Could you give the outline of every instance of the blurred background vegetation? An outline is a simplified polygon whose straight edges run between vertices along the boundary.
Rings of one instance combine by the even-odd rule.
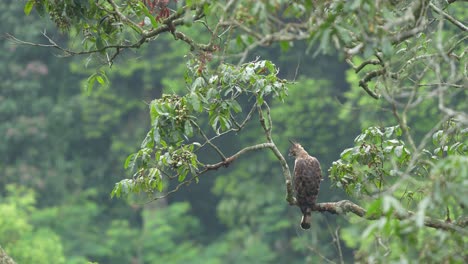
[[[150,125],[150,119],[147,109],[149,102],[165,93],[180,92],[183,86],[189,47],[167,35],[160,35],[157,45],[146,45],[137,50],[124,53],[111,68],[104,68],[110,84],[86,90],[87,78],[95,72],[82,57],[61,57],[58,50],[17,45],[2,39],[0,57],[0,156],[0,246],[18,263],[243,263],[348,263],[357,260],[356,251],[362,245],[355,241],[366,225],[355,218],[315,213],[310,231],[305,232],[299,228],[299,208],[288,206],[284,199],[284,181],[274,156],[266,152],[247,154],[229,167],[202,176],[201,180],[164,199],[147,203],[135,196],[125,199],[110,198],[110,193],[116,182],[129,177],[129,172],[124,170],[123,164],[128,155],[138,149]],[[273,135],[280,150],[286,157],[290,139],[296,140],[321,161],[324,179],[318,199],[323,202],[350,199],[344,191],[331,184],[327,171],[343,150],[353,146],[355,137],[371,125],[384,127],[398,125],[384,100],[375,101],[357,86],[358,78],[343,60],[332,53],[312,56],[306,44],[298,42],[291,46],[275,44],[252,51],[249,57],[270,60],[280,69],[279,77],[296,81],[288,85],[289,91],[285,103],[271,102],[271,113],[274,124]],[[29,42],[44,43],[43,33],[71,46],[80,46],[79,40],[70,40],[46,19],[33,14],[24,16],[24,3],[1,1],[0,6],[0,32],[7,32]],[[246,133],[225,138],[216,143],[227,153],[235,153],[240,147],[257,143],[262,128],[251,127]],[[414,131],[430,131],[438,114],[427,102],[410,115]],[[461,105],[467,102],[465,93],[453,103]],[[206,152],[207,160],[215,160],[215,153]],[[419,231],[419,237],[425,237],[429,231]],[[449,243],[466,243],[466,238]],[[403,243],[398,239],[391,243]],[[291,168],[294,161],[288,160]]]

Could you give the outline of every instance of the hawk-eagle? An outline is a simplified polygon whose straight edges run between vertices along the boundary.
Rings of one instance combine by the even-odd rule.
[[[293,180],[297,203],[303,215],[301,222],[301,227],[304,229],[309,229],[311,225],[310,222],[312,209],[316,203],[317,198],[322,177],[320,165],[319,161],[314,157],[309,155],[300,144],[292,142],[292,145],[289,151],[289,155],[295,157],[294,176]]]

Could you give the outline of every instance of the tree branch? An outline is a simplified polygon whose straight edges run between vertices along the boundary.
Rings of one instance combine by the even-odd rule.
[[[106,12],[117,15],[120,19],[123,22],[132,25],[134,29],[135,28],[142,30],[142,28],[136,23],[130,19],[120,12],[118,5],[112,0],[107,0],[108,3],[112,6],[113,10],[114,11],[108,10],[106,8]]]
[[[354,203],[348,200],[341,200],[343,201],[320,203],[316,204],[312,210],[320,212],[328,212],[334,214],[342,215],[348,213],[352,213],[362,218],[369,220],[375,220],[379,219],[383,215],[368,215],[365,209]],[[424,225],[428,227],[450,231],[454,231],[464,235],[468,235],[468,231],[464,228],[467,224],[468,220],[465,218],[460,219],[457,221],[452,223],[446,222],[442,220],[428,217],[424,217]],[[416,214],[413,212],[410,211],[402,213],[394,213],[393,216],[395,219],[402,220],[409,219]]]
[[[7,254],[3,249],[4,248],[0,247],[0,263],[3,264],[16,264],[16,262],[9,256]]]
[[[381,61],[377,60],[366,60],[354,69],[356,73],[359,73],[362,69],[368,65],[382,65]]]
[[[369,89],[368,84],[372,79],[385,74],[386,71],[383,67],[382,69],[369,72],[364,76],[364,78],[359,81],[359,86],[361,86],[369,95],[375,99],[379,99],[379,95]]]
[[[200,171],[199,175],[205,173],[206,171],[219,169],[221,167],[227,167],[233,162],[240,156],[246,153],[251,151],[258,150],[266,148],[271,148],[275,145],[272,143],[263,143],[255,145],[244,148],[233,155],[227,158],[223,161],[213,164],[209,164],[205,165],[205,169],[201,172]]]
[[[285,159],[279,150],[274,142],[273,142],[271,134],[272,130],[272,123],[269,106],[265,101],[264,103],[266,109],[268,121],[268,125],[266,124],[264,114],[261,106],[258,106],[259,118],[260,123],[265,133],[267,140],[271,145],[270,148],[280,163],[285,181],[286,187],[286,198],[287,202],[291,205],[295,205],[297,203],[294,195],[292,183],[292,177],[290,172],[289,167]]]
[[[432,3],[429,3],[429,6],[436,12],[440,14],[453,24],[465,32],[468,31],[468,27],[466,26],[461,22],[451,16],[440,9]]]
[[[189,179],[178,183],[176,187],[169,191],[164,194],[164,195],[151,198],[147,203],[168,197],[169,195],[178,191],[183,185],[189,185],[192,181],[196,179],[201,175],[211,170],[216,170],[222,167],[227,167],[238,158],[242,155],[247,153],[251,151],[258,150],[266,148],[271,148],[275,145],[271,143],[262,143],[256,145],[250,146],[242,149],[233,155],[229,157],[224,159],[224,160],[214,164],[206,164],[203,170],[194,175]]]
[[[61,46],[48,36],[47,36],[44,30],[43,36],[48,40],[50,44],[33,43],[21,40],[8,33],[5,34],[6,39],[20,45],[27,45],[41,47],[54,48],[59,50],[67,56],[86,55],[90,54],[106,52],[109,50],[115,50],[115,52],[110,58],[108,54],[108,64],[112,65],[113,61],[120,53],[123,49],[137,49],[150,40],[159,35],[166,32],[171,32],[176,38],[186,42],[192,49],[198,49],[212,52],[218,49],[212,43],[204,44],[198,43],[183,33],[175,30],[177,26],[181,26],[186,24],[184,14],[190,9],[186,8],[183,8],[179,11],[172,14],[161,22],[161,24],[157,28],[153,28],[146,30],[141,27],[122,13],[116,3],[112,0],[106,0],[112,6],[112,10],[108,9],[105,9],[106,12],[119,18],[122,23],[127,24],[139,34],[139,39],[132,43],[121,43],[102,46],[104,47],[94,49],[77,51],[68,49]],[[191,7],[191,9],[197,11],[193,18],[195,20],[200,19],[203,15],[203,9],[201,6]]]

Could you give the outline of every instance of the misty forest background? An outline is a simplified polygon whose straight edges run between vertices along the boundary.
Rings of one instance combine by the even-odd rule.
[[[317,263],[384,262],[385,256],[381,259],[369,258],[372,246],[383,248],[395,259],[403,256],[411,261],[423,257],[437,263],[463,263],[463,246],[467,241],[466,235],[455,236],[456,232],[420,226],[405,233],[405,226],[400,226],[394,231],[399,222],[393,222],[381,240],[375,220],[366,220],[355,216],[313,212],[311,229],[306,231],[299,228],[300,210],[286,202],[284,177],[273,153],[266,151],[252,151],[240,157],[226,168],[210,171],[166,197],[149,203],[147,194],[131,194],[126,198],[110,197],[115,184],[132,176],[133,172],[123,168],[127,157],[139,149],[151,125],[148,103],[166,93],[184,94],[187,77],[187,58],[196,57],[188,45],[169,34],[161,34],[155,43],[121,53],[111,66],[100,67],[107,79],[97,78],[93,89],[89,88],[89,77],[97,71],[84,56],[63,56],[59,50],[18,44],[3,38],[1,42],[0,63],[0,246],[18,263],[207,263]],[[399,124],[388,101],[374,99],[358,86],[359,78],[340,53],[331,48],[326,52],[314,53],[321,43],[309,46],[307,41],[274,43],[251,50],[246,61],[271,60],[279,70],[278,77],[291,81],[284,102],[269,100],[273,125],[272,135],[278,148],[292,169],[294,160],[287,157],[290,139],[301,143],[308,152],[320,160],[324,176],[318,200],[322,202],[359,199],[330,180],[328,170],[344,150],[354,146],[356,137],[370,127],[391,127]],[[10,34],[30,43],[46,43],[43,32],[56,41],[74,47],[82,45],[81,39],[70,39],[49,20],[36,14],[24,15],[24,1],[0,1],[0,32]],[[228,155],[232,155],[243,147],[262,142],[264,131],[255,124],[248,124],[243,132],[213,140]],[[408,115],[408,123],[417,142],[439,122],[440,110],[428,102]],[[466,86],[450,101],[454,108],[466,111]],[[426,255],[424,249],[446,246],[459,250],[450,257],[439,251]],[[197,153],[203,160],[215,163],[219,158],[215,151],[208,149]],[[468,171],[465,158],[460,166],[460,188],[466,187]],[[437,232],[446,237],[443,246],[430,239]],[[254,98],[245,98],[239,102],[243,112]],[[178,182],[167,182],[162,193],[175,187]],[[414,191],[415,200],[425,195]],[[458,153],[466,158],[466,147]],[[416,232],[414,237],[406,237],[408,232]],[[466,145],[466,136],[458,141]],[[445,212],[440,212],[440,218],[444,220]],[[466,192],[459,195],[466,200]],[[424,239],[429,245],[420,245]]]

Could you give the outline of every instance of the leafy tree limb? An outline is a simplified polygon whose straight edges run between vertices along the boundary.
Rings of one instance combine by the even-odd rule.
[[[348,200],[340,200],[342,201],[332,202],[318,203],[313,210],[320,212],[328,212],[333,214],[342,215],[349,213],[351,213],[368,220],[376,220],[383,216],[374,214],[369,215],[365,209],[358,205]],[[431,228],[447,230],[458,232],[464,235],[468,235],[468,230],[464,229],[468,222],[468,218],[461,218],[454,222],[448,222],[438,219],[428,217],[424,217],[424,225]],[[392,217],[399,220],[404,220],[409,219],[415,215],[415,213],[410,211],[405,212],[397,212],[393,213]]]

